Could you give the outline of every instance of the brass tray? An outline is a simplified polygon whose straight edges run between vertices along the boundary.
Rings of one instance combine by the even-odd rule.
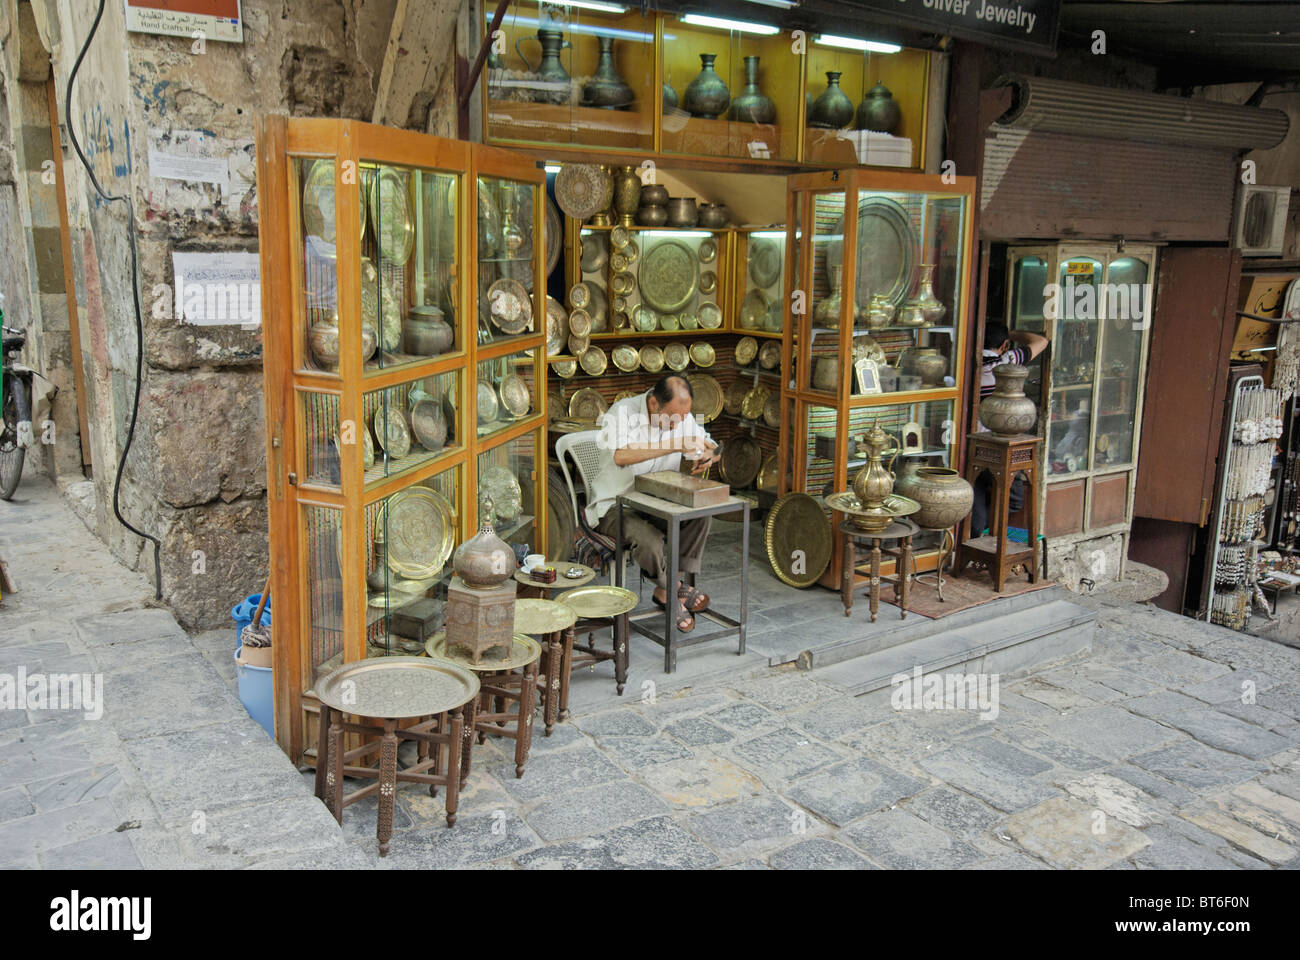
[[[568,335],[567,313],[561,303],[548,295],[546,301],[547,324],[546,329],[547,338],[546,345],[546,352],[548,356],[559,354],[563,348]]]
[[[797,588],[806,588],[818,582],[830,563],[833,546],[831,523],[823,509],[813,497],[801,492],[790,492],[778,499],[769,512],[765,528],[765,545],[769,561],[775,574],[782,582]]]
[[[584,309],[589,306],[591,299],[591,287],[585,282],[580,281],[571,287],[569,293],[569,304],[571,308],[580,308]]]
[[[753,289],[747,295],[740,306],[739,325],[742,329],[755,330],[766,329],[768,316],[771,312],[772,304],[771,298],[761,289]]]
[[[783,265],[780,247],[772,240],[760,238],[750,240],[748,255],[750,277],[758,287],[768,288],[778,282],[781,276]]]
[[[608,251],[605,245],[597,235],[582,236],[581,243],[580,264],[581,270],[585,273],[596,273],[601,271],[608,261]]]
[[[613,293],[620,296],[626,296],[632,293],[636,288],[636,281],[634,275],[630,273],[622,272],[624,273],[617,273],[612,277],[610,286]]]
[[[667,331],[677,331],[680,326],[680,320],[678,314],[669,313],[659,315],[658,322],[661,329]]]
[[[690,363],[690,354],[686,346],[679,342],[671,342],[664,347],[664,363],[672,371],[679,372],[685,369]]]
[[[564,163],[556,175],[555,184],[555,195],[560,208],[571,217],[583,221],[600,212],[608,209],[613,198],[613,178],[604,168],[595,164]]]
[[[593,388],[587,387],[575,391],[569,402],[569,415],[572,419],[594,423],[608,408],[601,394]]]
[[[717,287],[717,275],[714,271],[709,270],[701,272],[699,288],[701,293],[707,295],[713,294]]]
[[[607,357],[602,348],[591,346],[579,356],[579,362],[585,372],[591,376],[601,376],[607,368]]]
[[[689,310],[684,310],[679,316],[680,329],[688,331],[693,331],[699,329],[699,320],[697,314]]]
[[[567,344],[570,354],[579,359],[583,353],[590,347],[590,335],[586,334],[580,335],[571,333],[568,338]]]
[[[679,311],[688,305],[696,293],[699,277],[699,266],[695,255],[685,243],[677,240],[669,240],[656,243],[643,257],[639,272],[639,283],[642,296],[646,303],[660,312],[669,313]]]
[[[560,257],[563,245],[563,226],[558,209],[548,196],[544,201],[545,207],[544,235],[545,249],[545,270],[547,278],[554,272]]]
[[[724,392],[724,410],[731,415],[740,415],[743,401],[749,390],[748,384],[741,380],[735,380],[728,385]]]
[[[762,453],[757,443],[746,435],[742,434],[731,439],[724,445],[721,464],[724,477],[733,489],[747,487],[753,482],[758,473],[762,459]]]
[[[631,241],[631,234],[628,228],[620,224],[612,228],[609,235],[611,244],[615,249],[620,250],[624,249]]]
[[[510,652],[502,656],[502,646],[492,647],[490,653],[485,653],[481,661],[477,663],[455,647],[451,656],[446,653],[445,631],[438,631],[425,642],[425,649],[428,657],[438,659],[449,659],[475,673],[486,673],[511,670],[524,667],[541,657],[541,645],[525,634],[513,635]]]
[[[608,298],[603,287],[594,283],[588,284],[590,295],[590,303],[587,309],[591,319],[591,332],[603,332],[607,329],[609,310]]]
[[[896,494],[887,496],[880,507],[865,508],[851,490],[828,495],[826,502],[832,509],[845,513],[850,522],[866,532],[881,532],[897,519],[920,511],[920,504],[915,500]]]
[[[418,580],[435,576],[442,571],[451,552],[455,536],[455,517],[451,506],[441,494],[427,487],[415,486],[398,491],[384,502],[376,519],[376,529],[386,530],[386,555],[389,568],[404,578]]]
[[[723,411],[723,391],[715,378],[707,374],[697,374],[688,378],[691,384],[694,396],[692,413],[699,424],[706,424],[715,419]]]
[[[636,331],[644,333],[651,332],[658,329],[659,320],[655,312],[645,305],[639,305],[633,310],[631,318],[633,327]]]
[[[476,403],[476,410],[478,422],[482,424],[498,421],[500,414],[500,407],[497,391],[491,383],[481,380],[477,382]]]
[[[593,584],[569,590],[558,595],[555,599],[571,608],[580,619],[590,619],[616,617],[634,610],[640,601],[637,594],[625,588],[608,585]]]
[[[558,601],[526,598],[516,600],[514,630],[518,632],[535,636],[545,635],[572,627],[576,623],[577,615],[573,609]]]
[[[774,493],[778,490],[778,457],[774,454],[766,458],[760,468],[756,482],[757,490]]]
[[[764,407],[770,395],[769,388],[761,384],[757,384],[748,391],[742,402],[741,409],[741,416],[749,420],[758,420],[762,415]]]
[[[440,451],[445,444],[448,433],[448,427],[442,405],[439,401],[426,397],[419,400],[411,407],[409,414],[411,431],[422,447],[431,452]]]
[[[498,519],[504,521],[514,520],[523,510],[522,492],[519,481],[509,468],[499,465],[486,468],[479,478],[479,498],[490,497]]]
[[[639,352],[640,360],[642,368],[651,373],[657,373],[663,370],[664,362],[664,353],[658,346],[651,344],[642,347]]]
[[[316,161],[309,170],[304,187],[303,204],[303,222],[305,234],[321,239],[322,243],[313,247],[314,253],[332,258],[336,257],[335,216],[335,169],[333,160],[320,159]],[[360,208],[361,238],[365,235],[367,216],[366,192],[362,190],[359,195]]]
[[[315,684],[315,695],[329,707],[349,715],[374,718],[399,719],[437,715],[468,703],[478,695],[481,686],[478,678],[463,666],[442,658],[393,656],[375,658],[343,665]]]
[[[756,339],[748,335],[738,340],[734,349],[734,358],[737,365],[742,366],[749,366],[755,359],[759,351],[759,346]]]
[[[859,198],[855,283],[857,287],[857,302],[867,305],[874,294],[883,294],[897,307],[901,306],[911,289],[919,239],[905,208],[890,198],[878,195],[866,195]],[[842,265],[843,244],[840,239],[827,244],[826,264],[828,268]],[[843,235],[843,217],[830,232],[834,235]]]
[[[523,378],[515,374],[509,374],[500,381],[498,389],[501,405],[510,416],[517,419],[527,415],[532,405],[532,395],[527,383]]]
[[[631,264],[631,262],[626,253],[622,250],[616,250],[611,256],[610,262],[612,270],[617,273],[626,271]]]
[[[523,284],[514,279],[504,278],[492,283],[487,292],[490,318],[495,325],[506,334],[513,335],[521,333],[527,329],[532,319],[531,298]]]
[[[587,337],[592,331],[591,314],[584,308],[575,306],[569,314],[568,319],[570,336]]]
[[[705,368],[711,367],[714,363],[716,359],[716,354],[714,348],[710,343],[701,341],[695,343],[690,346],[689,351],[690,358],[697,366]]]
[[[764,404],[762,412],[762,420],[770,427],[775,428],[779,428],[780,424],[780,398],[774,395],[769,397]]]
[[[611,325],[613,330],[620,330],[628,328],[630,324],[628,313],[625,311],[615,311],[611,318]]]
[[[406,181],[393,167],[382,167],[371,179],[370,213],[381,259],[404,265],[409,258],[415,241],[415,228],[408,199]]]
[[[697,249],[700,263],[705,264],[713,262],[716,258],[718,250],[716,240],[711,238],[707,238],[701,241]]]
[[[569,379],[576,375],[577,369],[577,359],[570,357],[552,363],[553,368],[558,376],[565,379]]]
[[[701,328],[711,330],[720,328],[722,324],[723,318],[721,308],[715,304],[706,302],[701,304],[698,311],[698,317]]]
[[[391,403],[386,405],[381,404],[375,411],[372,417],[372,426],[379,445],[391,458],[403,458],[410,452],[411,434],[405,413],[396,405]]]
[[[639,368],[640,358],[636,349],[625,344],[612,349],[611,358],[616,368],[624,372],[633,372]]]
[[[781,355],[781,346],[779,342],[773,341],[769,341],[760,348],[758,356],[759,365],[764,369],[775,369],[780,365]]]

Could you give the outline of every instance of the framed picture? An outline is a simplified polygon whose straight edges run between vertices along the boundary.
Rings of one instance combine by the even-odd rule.
[[[880,380],[879,368],[876,361],[862,357],[854,365],[858,383],[858,394],[879,394],[883,392]]]

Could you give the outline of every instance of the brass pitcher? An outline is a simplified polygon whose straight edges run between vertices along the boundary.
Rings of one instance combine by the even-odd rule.
[[[900,449],[895,439],[880,427],[877,420],[869,432],[863,437],[859,445],[859,451],[866,454],[867,462],[854,478],[853,491],[861,505],[866,509],[879,508],[892,492],[895,478],[892,467]],[[887,467],[882,461],[887,454],[891,454]]]

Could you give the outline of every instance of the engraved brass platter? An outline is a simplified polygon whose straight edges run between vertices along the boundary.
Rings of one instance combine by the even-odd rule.
[[[920,511],[920,504],[915,500],[896,494],[887,496],[880,507],[865,508],[852,491],[845,491],[827,496],[826,502],[832,509],[845,513],[849,521],[866,532],[882,532],[896,520]]]
[[[316,683],[315,692],[321,703],[347,714],[366,717],[396,719],[437,715],[467,703],[478,695],[481,686],[478,678],[464,667],[447,659],[427,657],[380,657],[343,665]]]
[[[598,347],[591,346],[579,356],[579,362],[585,372],[591,376],[601,376],[607,368],[607,357],[603,350]]]
[[[760,367],[764,369],[774,369],[779,366],[781,358],[781,346],[779,342],[773,341],[769,341],[760,348],[758,358]]]
[[[737,341],[734,351],[734,358],[737,365],[742,366],[749,366],[755,359],[759,350],[758,342],[755,338],[747,336]]]
[[[759,289],[752,289],[741,303],[739,325],[743,329],[766,329],[768,323],[767,319],[772,309],[772,300],[765,292]]]
[[[678,372],[683,370],[689,365],[690,355],[686,346],[679,342],[672,342],[664,347],[664,363],[671,371]]]
[[[484,496],[490,497],[498,519],[504,521],[510,521],[519,516],[523,508],[522,492],[519,481],[509,468],[496,464],[484,470],[479,479],[480,499]]]
[[[778,457],[774,454],[765,459],[759,471],[756,483],[758,490],[766,492],[776,492],[778,488]]]
[[[644,346],[640,349],[640,356],[641,366],[647,371],[651,373],[658,373],[663,369],[664,363],[664,355],[662,350],[657,346],[652,344]]]
[[[587,386],[576,391],[570,399],[569,408],[569,415],[572,419],[594,423],[607,409],[607,405],[599,392]]]
[[[577,615],[573,609],[558,601],[528,598],[516,600],[514,628],[516,632],[537,636],[550,634],[571,627],[576,623]]]
[[[773,395],[768,398],[763,407],[762,414],[763,421],[770,427],[775,428],[779,428],[780,424],[780,401],[778,396]]]
[[[750,277],[758,287],[770,287],[780,279],[783,265],[780,247],[772,240],[760,238],[751,240],[748,253]]]
[[[394,168],[382,167],[371,179],[370,212],[381,258],[394,263],[403,264],[409,259],[415,241],[415,228],[407,195],[407,186],[401,175]]]
[[[455,647],[450,657],[446,652],[445,631],[439,631],[426,641],[425,649],[429,658],[448,659],[476,673],[487,673],[517,669],[526,666],[539,658],[542,650],[539,643],[526,635],[518,634],[513,637],[511,649],[503,655],[503,648],[499,646],[493,647],[490,652],[484,653],[479,663],[474,663],[470,657]]]
[[[778,499],[769,512],[765,529],[765,545],[769,561],[777,577],[783,582],[797,588],[806,588],[818,582],[830,563],[833,544],[831,523],[823,509],[813,497],[801,492],[790,492]]]
[[[532,404],[531,391],[523,378],[515,374],[510,374],[502,379],[498,389],[501,405],[510,416],[517,419],[527,415]]]
[[[562,304],[554,298],[548,295],[546,298],[547,332],[546,351],[548,356],[559,354],[562,350],[568,335],[567,314]]]
[[[419,580],[437,575],[444,567],[452,549],[455,535],[454,513],[451,506],[441,494],[427,487],[417,486],[403,489],[385,501],[376,520],[376,529],[386,531],[386,554],[389,567],[396,573],[408,579]]]
[[[714,363],[717,356],[713,347],[710,343],[701,341],[691,345],[689,349],[689,354],[691,359],[697,366],[706,368],[711,367]]]
[[[761,384],[756,384],[752,389],[748,391],[741,405],[741,416],[749,420],[758,420],[762,415],[764,407],[770,395],[769,388]]]
[[[692,413],[699,424],[706,424],[712,421],[722,412],[724,404],[723,391],[715,378],[707,374],[697,374],[688,378],[691,384],[694,396],[692,407]]]
[[[734,416],[740,414],[743,401],[749,390],[748,384],[741,380],[735,380],[730,383],[724,392],[724,408],[727,413]]]
[[[646,303],[664,314],[679,311],[688,305],[696,293],[699,277],[699,266],[695,255],[686,244],[676,240],[660,241],[643,256],[639,272],[639,283],[642,296]]]
[[[640,362],[639,354],[635,348],[625,345],[621,345],[612,349],[611,356],[614,365],[622,372],[632,372],[639,368]]]
[[[619,616],[635,609],[639,601],[637,594],[625,588],[608,585],[594,584],[569,590],[558,595],[555,599],[571,608],[580,619],[606,618]]]
[[[560,207],[566,214],[580,221],[585,220],[600,212],[608,209],[613,198],[613,180],[608,171],[596,164],[563,163],[557,175],[555,182],[555,196]]]
[[[532,319],[532,309],[531,298],[523,284],[516,280],[506,278],[498,280],[492,283],[487,292],[489,315],[493,323],[506,334],[513,335],[521,333],[528,328]]]
[[[411,444],[411,435],[405,413],[396,405],[390,404],[386,406],[382,404],[376,409],[372,419],[372,426],[380,447],[392,458],[400,459],[409,453]]]
[[[588,235],[581,238],[581,246],[580,265],[583,273],[595,273],[601,271],[608,261],[608,250],[600,238],[595,235]]]
[[[476,403],[477,417],[479,424],[484,424],[494,422],[499,418],[500,410],[498,395],[496,390],[490,382],[480,380],[477,384]]]
[[[699,243],[698,250],[699,261],[706,264],[715,261],[717,254],[717,244],[715,240],[711,238],[706,238]]]
[[[734,488],[745,488],[753,482],[758,473],[762,458],[762,452],[757,443],[751,438],[743,434],[733,438],[727,442],[723,449],[721,465],[723,475],[727,483]]]
[[[635,307],[631,318],[633,327],[639,332],[650,332],[656,330],[659,324],[659,319],[655,312],[645,305]]]
[[[698,315],[700,326],[705,329],[713,330],[721,327],[723,318],[722,312],[720,307],[713,303],[702,303],[699,308]]]
[[[313,246],[313,251],[322,256],[335,257],[335,170],[333,161],[322,159],[315,162],[309,170],[304,187],[303,208],[303,221],[305,233],[324,242]],[[359,194],[360,208],[361,238],[365,235],[367,216],[366,193],[363,189]]]
[[[558,376],[565,379],[573,378],[577,371],[577,363],[576,359],[571,357],[562,360],[558,360],[553,364],[553,368]]]

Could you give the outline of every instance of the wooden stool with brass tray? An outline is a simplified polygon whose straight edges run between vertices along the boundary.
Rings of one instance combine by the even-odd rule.
[[[867,540],[870,544],[870,565],[869,590],[871,621],[877,620],[882,582],[892,585],[902,620],[906,618],[910,597],[910,585],[913,567],[911,538],[921,529],[906,518],[920,509],[920,504],[914,500],[895,494],[888,495],[879,506],[864,507],[852,491],[834,494],[827,498],[827,504],[847,517],[838,527],[843,536],[841,592],[846,617],[850,615],[853,603],[857,540]],[[881,576],[881,562],[884,555],[895,559],[895,571],[892,577]],[[891,548],[883,546],[888,541],[897,541],[899,546]]]
[[[577,616],[572,609],[558,601],[526,598],[515,600],[515,633],[542,638],[543,648],[538,680],[543,696],[545,735],[551,736],[556,721],[566,719],[567,711],[561,717],[561,702],[566,697]]]
[[[576,635],[587,635],[587,644],[574,643],[570,651],[569,670],[586,665],[593,669],[596,663],[613,660],[617,694],[623,695],[628,673],[630,627],[629,616],[638,604],[638,595],[625,588],[611,585],[591,584],[571,589],[558,595],[557,600],[571,608],[578,618],[573,630]],[[596,649],[594,636],[595,631],[610,628],[612,640],[610,650]],[[569,684],[567,675],[561,685],[560,709],[562,718],[567,717]]]

